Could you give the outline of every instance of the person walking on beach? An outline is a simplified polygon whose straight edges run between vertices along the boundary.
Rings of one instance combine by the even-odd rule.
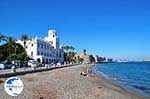
[[[11,72],[14,73],[16,72],[16,66],[14,64],[11,68]]]

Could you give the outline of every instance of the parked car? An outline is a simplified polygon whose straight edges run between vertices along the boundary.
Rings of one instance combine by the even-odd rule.
[[[4,63],[0,63],[0,70],[5,69]]]
[[[14,65],[15,67],[15,64],[9,63],[5,63],[5,69],[11,69]]]
[[[12,63],[16,65],[14,66],[18,66],[16,67],[20,68],[24,66],[24,61],[18,60],[13,60]]]
[[[28,62],[28,66],[31,67],[33,67],[37,65],[37,62],[34,60],[29,60]]]
[[[28,66],[31,67],[38,67],[43,66],[42,63],[37,62],[39,61],[33,60],[29,60],[28,62]]]
[[[56,65],[59,67],[62,65],[59,61]]]
[[[15,66],[15,64],[13,64],[10,62],[3,62],[1,63],[0,64],[0,69],[11,69],[12,66]]]

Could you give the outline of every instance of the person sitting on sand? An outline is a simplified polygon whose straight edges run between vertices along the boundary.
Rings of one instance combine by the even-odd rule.
[[[87,75],[92,73],[93,72],[89,69],[88,68],[86,72],[81,72],[80,75],[87,76],[89,76]]]
[[[87,76],[87,73],[83,72],[81,72],[80,75]]]

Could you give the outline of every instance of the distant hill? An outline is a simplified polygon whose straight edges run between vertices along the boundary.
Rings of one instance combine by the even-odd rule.
[[[144,61],[150,62],[150,59],[145,59]]]

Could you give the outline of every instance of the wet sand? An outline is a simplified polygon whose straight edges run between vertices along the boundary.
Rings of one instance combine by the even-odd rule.
[[[49,71],[23,75],[21,76],[19,76],[22,80],[24,84],[24,89],[22,93],[18,96],[16,97],[12,97],[6,94],[3,87],[5,83],[1,83],[0,86],[0,99],[142,99],[146,98],[142,96],[124,89],[114,84],[110,81],[103,79],[105,78],[95,76],[94,74],[90,74],[89,77],[84,76],[80,75],[81,72],[86,70],[87,68],[91,66],[92,65],[79,65],[75,66],[69,67],[64,68],[56,69]]]

